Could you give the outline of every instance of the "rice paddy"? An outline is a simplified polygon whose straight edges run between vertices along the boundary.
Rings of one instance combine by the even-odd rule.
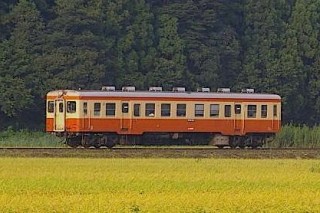
[[[320,160],[281,160],[215,159],[164,159],[160,158],[148,159],[127,159],[119,158],[115,159],[73,158],[0,158],[0,212],[200,212],[320,212]]]

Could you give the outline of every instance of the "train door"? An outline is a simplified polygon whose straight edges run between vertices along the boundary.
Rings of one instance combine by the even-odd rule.
[[[245,114],[244,105],[241,103],[235,103],[234,106],[234,131],[236,135],[242,135],[244,131],[244,119]]]
[[[120,126],[121,124],[121,131],[128,131],[130,128],[131,119],[131,115],[129,107],[129,102],[125,101],[123,102],[121,102],[121,121]]]
[[[63,99],[59,99],[55,100],[55,106],[54,123],[54,131],[58,131],[62,132],[65,131],[65,103]]]

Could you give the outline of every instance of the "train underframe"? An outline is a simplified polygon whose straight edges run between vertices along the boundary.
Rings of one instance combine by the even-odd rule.
[[[110,148],[114,147],[116,145],[141,145],[145,146],[182,145],[194,146],[199,145],[207,145],[216,146],[221,149],[225,147],[236,148],[256,148],[261,147],[269,141],[271,141],[274,135],[273,133],[253,133],[242,136],[230,136],[217,133],[146,133],[142,135],[121,135],[114,133],[71,133],[63,134],[58,135],[66,138],[66,144],[71,147],[82,147],[87,148],[92,147],[99,148],[103,146]]]

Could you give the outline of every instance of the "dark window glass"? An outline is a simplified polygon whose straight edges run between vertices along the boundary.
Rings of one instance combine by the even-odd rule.
[[[145,110],[145,116],[152,117],[156,116],[155,115],[155,104],[151,103],[148,103],[144,106],[146,107]]]
[[[179,117],[185,117],[186,115],[186,104],[177,104],[177,108],[176,115]]]
[[[241,114],[241,105],[240,104],[236,104],[235,106],[235,110],[234,108],[235,111],[235,114]]]
[[[171,113],[171,105],[169,104],[161,104],[161,116],[165,117],[169,117]]]
[[[129,111],[129,104],[127,103],[122,103],[122,113],[128,113]]]
[[[60,113],[64,112],[64,104],[63,103],[59,103],[59,111]]]
[[[75,113],[76,111],[76,102],[74,101],[67,101],[67,113]]]
[[[273,108],[273,116],[276,117],[277,115],[277,105],[274,105]]]
[[[94,116],[100,116],[101,107],[101,103],[94,103]]]
[[[257,106],[255,105],[248,105],[248,109],[247,114],[248,118],[255,118],[256,116]]]
[[[266,118],[267,116],[267,105],[261,105],[261,116],[262,118]]]
[[[140,115],[140,104],[134,104],[134,116],[139,117]]]
[[[210,107],[210,116],[213,117],[218,117],[219,115],[219,104],[211,104]]]
[[[48,101],[47,108],[48,113],[53,113],[54,111],[54,101]]]
[[[106,116],[115,116],[116,106],[116,104],[114,103],[106,103]]]
[[[198,117],[203,117],[204,115],[204,104],[195,104],[195,116]]]
[[[87,103],[88,102],[84,102],[83,105],[83,111],[84,115],[87,115],[88,112]]]
[[[224,113],[225,117],[231,117],[231,105],[225,105],[224,108]]]

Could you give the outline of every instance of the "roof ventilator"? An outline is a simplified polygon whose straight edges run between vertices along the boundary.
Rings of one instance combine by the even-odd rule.
[[[102,86],[101,90],[104,91],[115,91],[115,86]]]
[[[173,87],[173,92],[185,92],[185,90],[186,92],[185,87]]]
[[[230,91],[230,88],[218,88],[217,91],[219,93],[230,93],[231,89]]]
[[[199,88],[198,87],[197,92],[210,92],[210,88],[201,87],[203,88]]]
[[[242,89],[241,92],[244,93],[254,93],[254,89]]]
[[[162,87],[149,87],[149,91],[152,92],[162,92]]]
[[[127,87],[122,87],[122,91],[125,92],[134,92],[135,91],[135,87],[133,86],[125,86]]]

